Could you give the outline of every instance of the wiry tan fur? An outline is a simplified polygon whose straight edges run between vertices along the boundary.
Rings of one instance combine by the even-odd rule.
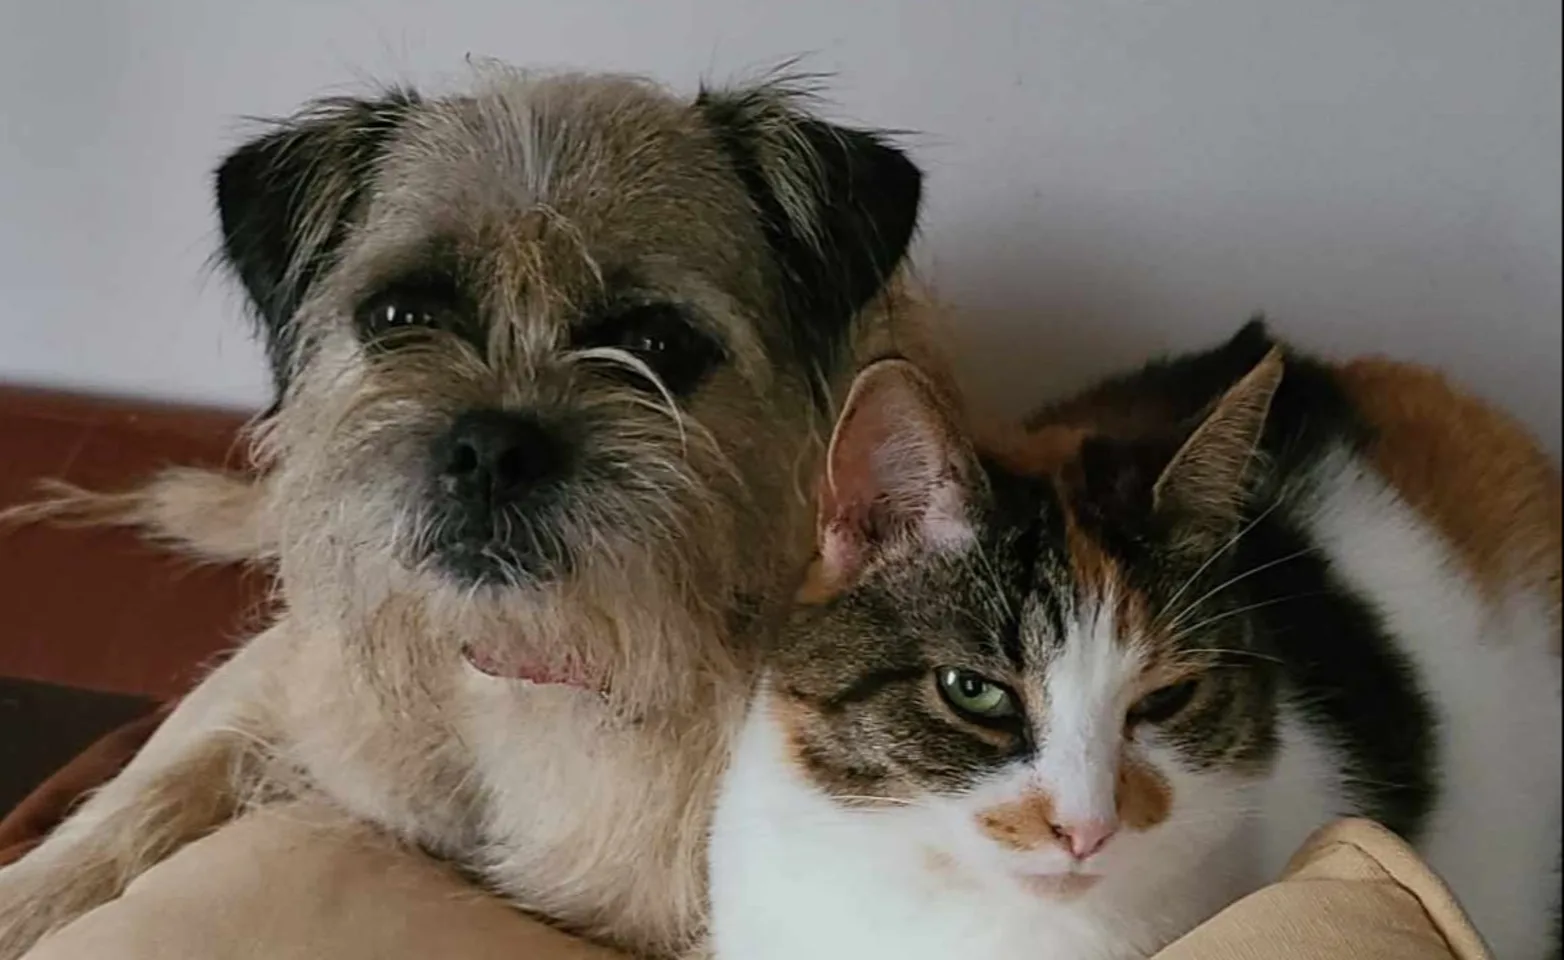
[[[136,528],[149,541],[201,561],[221,564],[266,562],[275,558],[275,547],[265,521],[265,490],[262,478],[202,468],[170,467],[160,472],[140,487],[116,492],[97,492],[59,481],[46,481],[41,487],[42,498],[0,512],[0,524],[26,524],[49,522],[64,526],[115,526]]]
[[[569,930],[652,957],[690,949],[703,924],[705,816],[724,741],[748,694],[752,634],[786,601],[813,533],[812,479],[834,411],[812,401],[816,386],[835,402],[856,364],[891,351],[943,369],[919,327],[927,306],[909,282],[897,282],[862,312],[838,361],[823,368],[797,358],[781,334],[774,270],[742,185],[686,101],[640,81],[596,76],[537,77],[489,70],[474,94],[419,102],[372,171],[361,168],[354,127],[330,128],[350,108],[331,103],[294,123],[326,124],[313,146],[321,175],[300,228],[304,241],[291,271],[302,277],[342,216],[351,220],[341,247],[295,313],[282,405],[255,433],[255,478],[181,468],[134,491],[106,494],[67,490],[11,518],[128,524],[207,560],[265,562],[277,572],[279,618],[195,690],[126,770],[21,862],[0,872],[0,960],[18,957],[41,935],[118,893],[133,876],[259,797],[314,790],[406,841],[457,861],[490,887]],[[418,459],[440,427],[465,408],[566,408],[595,419],[590,454],[630,465],[642,482],[634,491],[603,482],[572,504],[555,528],[578,558],[568,578],[538,586],[488,591],[458,587],[419,558],[437,523],[421,510]],[[634,360],[561,348],[564,326],[610,283],[605,264],[635,260],[647,286],[694,304],[720,331],[733,356],[681,410],[665,394],[583,380],[585,364]],[[346,319],[363,292],[423,253],[433,236],[471,267],[493,323],[480,347],[446,336],[379,355],[363,350]],[[785,87],[759,86],[745,103],[775,131],[759,158],[786,212],[806,229],[822,215],[808,201],[815,170],[794,129],[799,102]],[[475,672],[462,656],[464,645],[523,649],[529,657],[583,666],[609,685],[606,698],[570,687],[536,687]],[[355,199],[351,183],[366,175],[375,183],[367,200]]]

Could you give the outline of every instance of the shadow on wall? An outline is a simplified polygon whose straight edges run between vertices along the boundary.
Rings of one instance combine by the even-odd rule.
[[[1276,217],[1276,229],[1243,242],[1239,223],[1208,231],[1178,224],[1143,230],[1149,216],[1136,216],[1136,224],[1046,217],[974,235],[971,223],[946,225],[932,261],[921,269],[954,314],[950,340],[959,372],[975,403],[1000,414],[1026,411],[1117,371],[1133,368],[1158,354],[1200,348],[1221,342],[1256,313],[1264,313],[1275,332],[1309,351],[1342,358],[1374,352],[1444,368],[1462,385],[1521,417],[1556,461],[1560,455],[1561,332],[1538,318],[1559,315],[1559,288],[1516,289],[1516,284],[1558,274],[1543,263],[1525,264],[1526,251],[1486,249],[1463,258],[1447,239],[1394,231],[1395,221],[1362,222],[1340,207],[1303,216]],[[1514,313],[1517,304],[1540,304],[1541,315]],[[1511,313],[1495,313],[1494,304],[1509,305]]]

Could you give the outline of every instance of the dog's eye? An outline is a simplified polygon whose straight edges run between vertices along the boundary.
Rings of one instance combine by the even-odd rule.
[[[444,330],[454,332],[460,328],[463,310],[460,296],[451,284],[435,281],[422,281],[396,284],[368,297],[355,312],[355,321],[362,339],[367,343],[374,343],[403,332],[422,330]]]
[[[1127,716],[1127,723],[1132,726],[1140,724],[1160,724],[1170,720],[1189,705],[1198,689],[1199,679],[1191,679],[1160,688],[1144,696],[1131,707]]]
[[[580,349],[613,348],[628,352],[652,370],[671,393],[682,396],[697,386],[725,356],[722,346],[709,334],[695,325],[681,308],[673,304],[651,303],[623,308],[592,324],[578,337],[575,346]]]

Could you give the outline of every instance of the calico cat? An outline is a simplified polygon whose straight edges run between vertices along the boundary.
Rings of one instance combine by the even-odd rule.
[[[860,374],[834,432],[821,501],[818,556],[760,683],[720,796],[711,846],[713,942],[721,960],[975,957],[1036,960],[1146,957],[1274,876],[1312,831],[1342,814],[1372,817],[1410,840],[1452,887],[1499,960],[1540,960],[1556,951],[1561,823],[1560,474],[1518,426],[1426,370],[1374,359],[1331,366],[1280,346],[1257,320],[1218,349],[1153,364],[1044,412],[1019,441],[980,453],[939,393],[907,362],[885,359]]]

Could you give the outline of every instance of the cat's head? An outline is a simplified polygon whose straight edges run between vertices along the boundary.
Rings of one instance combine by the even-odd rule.
[[[860,374],[837,424],[821,489],[818,555],[771,665],[770,700],[798,772],[841,805],[900,822],[934,864],[1048,894],[1076,895],[1103,881],[1192,867],[1242,819],[1247,788],[1275,751],[1274,675],[1252,644],[1243,591],[1221,586],[1233,573],[1226,550],[1245,522],[1248,477],[1283,362],[1274,351],[1190,423],[1156,436],[1112,439],[1079,433],[1037,440],[1058,448],[1032,471],[1017,471],[979,453],[935,388],[910,363],[884,360]]]

